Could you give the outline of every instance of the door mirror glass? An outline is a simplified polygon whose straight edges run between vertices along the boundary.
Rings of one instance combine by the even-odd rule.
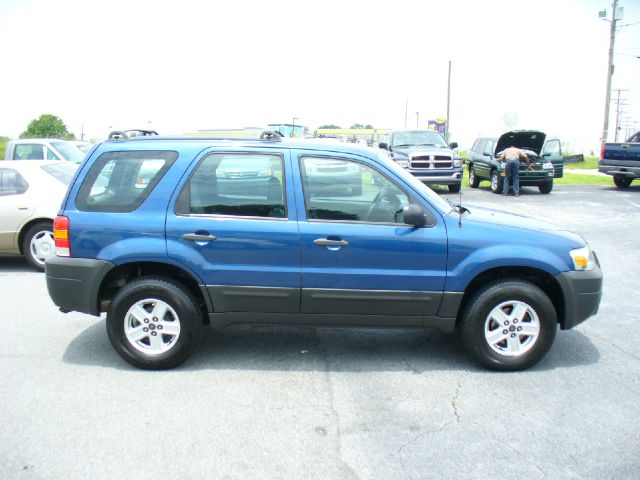
[[[386,142],[382,142],[378,144],[380,149],[386,149],[384,150],[388,149],[388,144]]]
[[[458,147],[458,143],[456,142],[451,142],[450,144],[450,148],[454,149]]]
[[[427,220],[423,210],[419,205],[413,204],[409,204],[403,208],[403,219],[406,224],[411,225],[415,227],[422,227],[427,224]]]

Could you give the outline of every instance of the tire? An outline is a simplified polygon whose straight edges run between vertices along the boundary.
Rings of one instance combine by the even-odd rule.
[[[197,346],[201,335],[203,321],[202,314],[195,297],[182,285],[169,278],[157,277],[141,277],[127,284],[118,291],[112,301],[108,311],[106,324],[109,340],[119,355],[130,364],[143,369],[166,369],[174,367],[185,361],[193,352]],[[160,311],[159,315],[153,316]]]
[[[552,191],[553,187],[553,181],[549,181],[538,185],[539,192],[543,194],[548,194]]]
[[[447,186],[450,193],[456,193],[460,192],[461,188],[461,184],[451,184]]]
[[[55,255],[55,244],[53,234],[53,226],[51,222],[42,221],[32,225],[26,232],[23,238],[22,245],[22,251],[28,263],[34,268],[40,271],[45,271],[45,260],[50,256]]]
[[[619,188],[624,189],[628,188],[631,184],[633,179],[630,177],[625,176],[621,175],[615,175],[613,178],[614,184]]]
[[[464,311],[461,326],[463,343],[471,355],[480,363],[489,369],[507,371],[522,370],[530,367],[540,361],[549,350],[555,338],[558,323],[555,308],[547,295],[539,288],[529,282],[516,279],[506,279],[490,283],[480,290],[472,297]],[[517,332],[531,332],[531,336]]]
[[[480,181],[476,175],[474,171],[473,165],[469,165],[469,186],[472,188],[478,188],[480,183]]]
[[[502,178],[497,170],[493,170],[491,173],[490,177],[491,183],[491,191],[496,194],[502,193],[504,179]]]

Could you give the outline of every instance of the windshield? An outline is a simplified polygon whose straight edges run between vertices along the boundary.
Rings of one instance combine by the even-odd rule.
[[[75,163],[79,163],[83,161],[85,154],[72,144],[65,142],[52,142],[52,146],[64,157],[64,159]]]
[[[408,131],[404,132],[396,132],[393,137],[393,142],[392,147],[411,146],[421,145],[425,146],[427,145],[431,146],[448,147],[443,137],[438,132],[432,131]]]
[[[54,177],[68,187],[78,167],[78,164],[61,162],[59,163],[44,165],[40,168],[46,172]]]
[[[451,212],[453,208],[451,204],[444,200],[437,194],[405,169],[399,166],[395,161],[391,160],[387,154],[383,152],[379,152],[377,155],[381,162],[388,166],[396,173],[400,176],[417,191],[419,192],[428,199],[430,203],[442,213],[447,213]]]

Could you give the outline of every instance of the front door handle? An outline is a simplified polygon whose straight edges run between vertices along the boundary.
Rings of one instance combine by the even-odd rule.
[[[324,238],[320,238],[315,240],[314,239],[314,244],[318,246],[338,247],[343,246],[348,246],[349,244],[350,243],[344,240],[335,240]]]
[[[182,234],[182,239],[192,241],[203,242],[213,241],[217,240],[217,237],[213,235],[201,234],[192,233]]]

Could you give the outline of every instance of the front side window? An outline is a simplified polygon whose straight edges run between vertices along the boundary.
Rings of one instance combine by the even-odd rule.
[[[560,142],[555,140],[546,144],[544,150],[543,154],[545,154],[555,156],[559,156],[561,155],[560,150]]]
[[[18,195],[27,191],[29,185],[19,172],[14,169],[8,168],[0,168],[0,196]]]
[[[59,160],[55,154],[52,150],[45,146],[44,147],[44,156],[46,160]]]
[[[311,221],[316,220],[403,224],[403,208],[410,203],[409,197],[400,187],[376,170],[364,164],[352,160],[318,157],[302,157],[300,164],[304,193],[307,218]]]
[[[126,151],[124,152],[110,152],[102,154],[94,163],[84,179],[76,200],[78,210],[121,213],[130,212],[138,208],[147,197],[178,156],[177,152],[171,151]]]
[[[286,218],[286,207],[283,177],[283,160],[281,156],[269,154],[257,154],[218,153],[209,155],[202,160],[181,192],[176,205],[176,214],[189,214],[220,215],[266,218]]]

